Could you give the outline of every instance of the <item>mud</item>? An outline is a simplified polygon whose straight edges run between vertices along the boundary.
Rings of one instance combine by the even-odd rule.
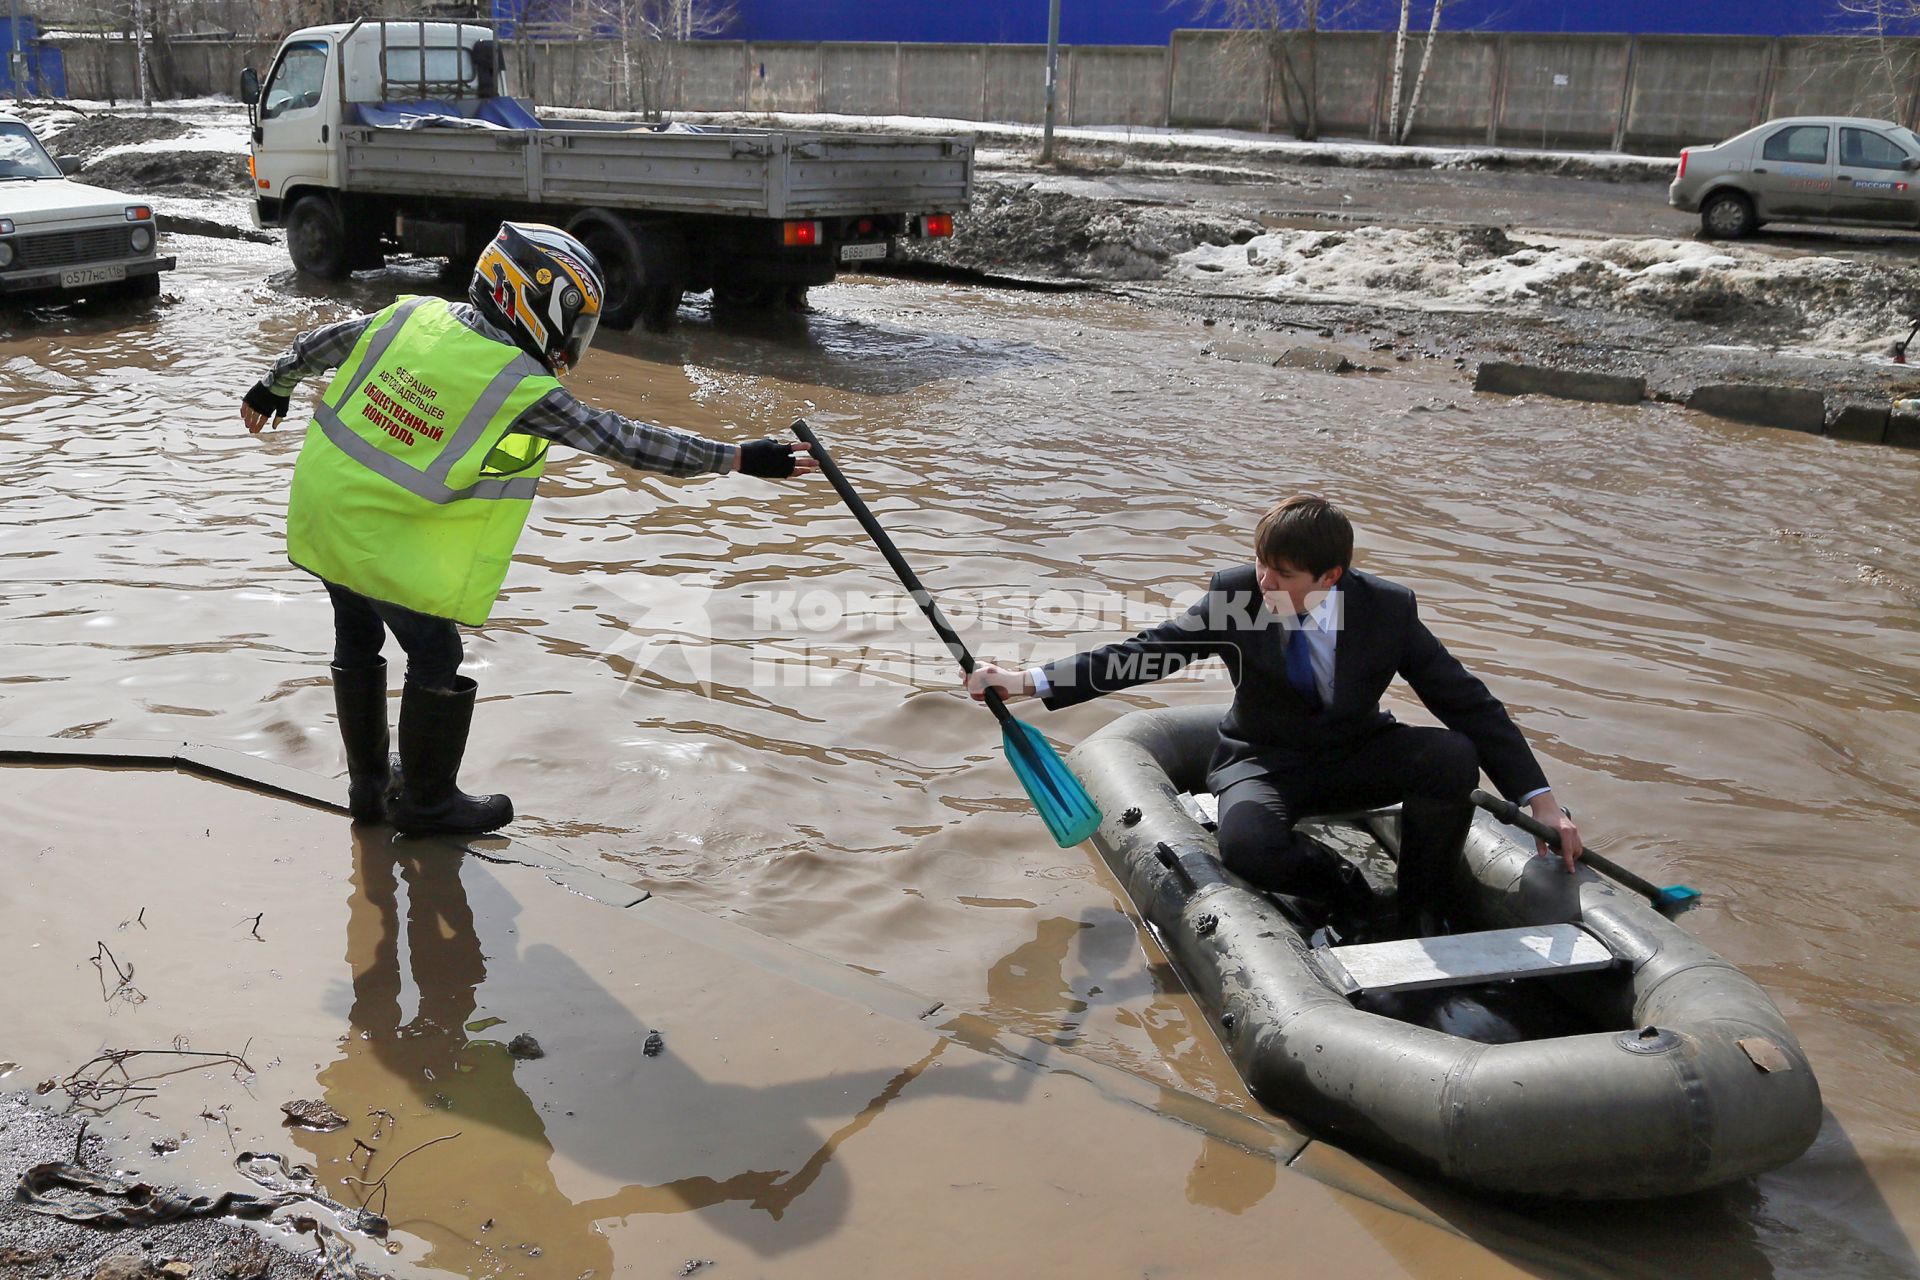
[[[99,1130],[106,1126],[72,1114],[56,1114],[25,1091],[0,1095],[0,1275],[12,1280],[83,1280],[100,1274],[125,1280],[164,1280],[166,1264],[186,1264],[189,1274],[201,1280],[314,1280],[319,1250],[298,1248],[292,1231],[256,1229],[234,1219],[203,1218],[151,1227],[117,1229],[76,1223],[30,1210],[12,1194],[23,1172],[42,1162],[71,1161],[106,1177],[124,1174],[109,1157]],[[138,1176],[157,1185],[169,1185],[164,1159],[156,1155]],[[260,1190],[237,1177],[224,1190]],[[376,1280],[381,1273],[361,1267],[361,1280]],[[82,1142],[83,1122],[91,1129]]]
[[[1813,332],[1836,331],[1853,346],[1890,349],[1891,339],[1865,335],[1901,335],[1920,311],[1920,264],[1838,260],[1805,272],[1788,256],[1778,269],[1710,273],[1683,264],[1650,278],[1623,278],[1622,272],[1646,260],[1633,240],[1596,241],[1595,261],[1538,283],[1524,306],[1430,307],[1418,305],[1430,261],[1523,268],[1551,250],[1523,232],[1492,225],[1406,231],[1422,248],[1402,263],[1381,252],[1361,279],[1379,300],[1333,301],[1313,296],[1258,298],[1177,279],[1178,257],[1202,246],[1242,246],[1268,230],[1233,206],[1171,208],[1077,195],[1042,180],[980,182],[972,209],[949,241],[906,241],[901,252],[909,270],[931,269],[1006,283],[1052,281],[1119,290],[1146,303],[1258,331],[1319,333],[1395,360],[1441,360],[1468,369],[1485,360],[1517,359],[1574,369],[1645,376],[1657,398],[1680,401],[1699,383],[1749,379],[1815,388],[1842,402],[1878,403],[1920,387],[1920,373],[1890,363],[1794,350]],[[1366,236],[1367,227],[1307,233],[1306,257],[1341,249],[1344,236]]]
[[[1258,225],[1241,218],[1212,218],[1085,199],[1027,182],[983,181],[977,183],[969,211],[956,222],[956,235],[948,240],[905,242],[908,262],[989,277],[1121,282],[1155,280],[1165,275],[1174,258],[1200,244],[1243,243],[1258,233]]]
[[[84,168],[78,178],[132,193],[195,196],[245,196],[248,189],[248,174],[245,156],[216,152],[170,151],[117,151],[92,162]]]
[[[195,128],[189,121],[162,115],[102,115],[83,118],[43,135],[49,150],[59,155],[76,155],[89,162],[113,148],[182,137]]]

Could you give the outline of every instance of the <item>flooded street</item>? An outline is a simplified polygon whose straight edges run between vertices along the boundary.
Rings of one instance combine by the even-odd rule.
[[[1053,657],[1156,621],[1249,551],[1252,520],[1278,495],[1321,490],[1355,515],[1359,566],[1415,587],[1434,631],[1509,704],[1593,846],[1658,883],[1687,882],[1705,895],[1684,926],[1767,986],[1819,1071],[1829,1115],[1810,1154],[1759,1182],[1675,1205],[1519,1209],[1579,1250],[1531,1260],[1534,1274],[1673,1274],[1732,1278],[1917,1275],[1920,888],[1911,871],[1920,779],[1920,454],[1730,425],[1651,402],[1632,409],[1473,395],[1461,374],[1419,364],[1342,377],[1216,358],[1224,330],[1112,297],[852,279],[818,290],[805,323],[730,331],[690,300],[670,335],[603,333],[572,387],[588,401],[723,439],[782,434],[796,416],[812,422],[976,652],[1006,664]],[[558,450],[493,622],[466,639],[481,699],[462,782],[511,794],[522,817],[507,833],[618,861],[629,884],[944,1002],[942,1016],[1049,1042],[1203,1103],[1256,1114],[1229,1062],[1090,849],[1055,850],[1000,754],[992,720],[954,691],[949,661],[828,484],[647,476]],[[312,381],[280,431],[251,439],[238,422],[238,398],[299,332],[435,285],[431,273],[398,268],[329,290],[294,278],[278,246],[196,240],[150,312],[7,312],[0,342],[0,733],[18,737],[170,739],[225,746],[333,777],[344,771],[326,668],[332,628],[325,593],[283,556],[284,504]],[[771,1275],[858,1273],[859,1250],[823,1248],[868,1215],[817,1213],[803,1263],[770,1209],[792,1180],[726,1186],[728,1169],[800,1170],[845,1117],[683,1170],[596,1157],[592,1117],[534,1116],[501,1054],[468,1050],[464,1034],[497,1003],[538,1004],[540,987],[496,962],[524,927],[596,981],[545,992],[553,1097],[641,1106],[574,1025],[645,1015],[591,1004],[615,941],[545,927],[539,897],[467,905],[461,872],[350,847],[345,820],[304,816],[306,826],[335,824],[304,961],[317,1004],[304,1034],[331,1104],[352,1118],[451,1072],[537,1178],[470,1193],[475,1205],[524,1193],[571,1269],[425,1231],[399,1262],[468,1273],[574,1276],[645,1254],[644,1229],[614,1252],[582,1244],[600,1220],[674,1211],[749,1244]],[[1178,1230],[1139,1198],[1171,1191],[1233,1223],[1207,1275],[1274,1275],[1252,1225],[1293,1188],[1243,1150],[1146,1174],[1090,1144],[1096,1190],[1074,1210],[1090,1224]],[[909,1085],[861,1043],[837,1059],[792,1009],[793,1087],[863,1104]],[[1064,748],[1133,706],[1226,700],[1224,674],[1205,674],[1031,719]],[[399,995],[354,980],[420,901],[408,963],[447,982],[403,995],[435,1034],[400,1035]],[[1414,1186],[1413,1196],[1470,1239],[1506,1239],[1507,1213]],[[31,798],[74,804],[71,792],[37,785],[4,806],[15,830],[61,825]],[[1020,1234],[978,1258],[947,1240],[936,1275],[1013,1266]],[[619,977],[619,990],[698,986],[685,957]],[[77,1027],[45,1062],[0,1042],[44,1079],[95,1052]],[[1473,1259],[1400,1257],[1385,1226],[1380,1253],[1415,1274],[1465,1274]],[[941,1150],[896,1134],[870,1160],[908,1170]],[[1119,1233],[1083,1274],[1126,1274],[1143,1256]],[[292,840],[234,874],[268,882],[303,849]],[[138,835],[137,813],[88,814],[117,849]],[[28,987],[10,997],[14,1024],[58,1026]],[[738,1090],[722,1111],[751,1105],[756,1085],[703,1061],[704,1078]],[[119,900],[70,926],[89,940],[133,909]],[[347,1028],[396,1052],[324,1057]],[[31,869],[0,888],[15,911],[44,892]],[[966,1234],[965,1195],[937,1177],[956,1238]],[[421,961],[476,920],[482,945]],[[345,1145],[316,1138],[303,1160],[341,1159]],[[951,1125],[1005,1125],[983,1106]],[[671,1274],[688,1252],[631,1274]],[[1425,722],[1403,685],[1395,710]]]

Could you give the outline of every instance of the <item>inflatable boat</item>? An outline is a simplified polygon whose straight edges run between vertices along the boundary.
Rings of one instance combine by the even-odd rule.
[[[1348,943],[1294,901],[1258,891],[1220,866],[1203,782],[1222,707],[1133,712],[1088,738],[1072,753],[1073,768],[1105,815],[1093,841],[1207,1014],[1253,1096],[1263,1105],[1354,1151],[1485,1190],[1551,1198],[1624,1199],[1683,1194],[1760,1173],[1793,1160],[1811,1144],[1823,1116],[1819,1089],[1804,1053],[1774,1003],[1756,983],[1635,895],[1583,867],[1569,875],[1558,859],[1535,858],[1532,838],[1478,812],[1455,877],[1452,930],[1446,937]],[[1375,884],[1390,882],[1398,815],[1388,810],[1303,824],[1301,832],[1352,862]]]

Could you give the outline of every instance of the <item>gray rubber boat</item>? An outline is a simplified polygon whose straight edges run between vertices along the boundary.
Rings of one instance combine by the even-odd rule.
[[[1086,740],[1072,755],[1072,765],[1105,815],[1094,842],[1203,1007],[1255,1099],[1346,1147],[1479,1188],[1548,1198],[1625,1199],[1686,1193],[1766,1171],[1797,1158],[1813,1140],[1823,1115],[1819,1089],[1802,1049],[1765,991],[1636,896],[1584,868],[1570,877],[1556,860],[1534,858],[1531,839],[1481,813],[1468,838],[1458,895],[1469,930],[1443,938],[1351,946],[1317,945],[1313,925],[1225,871],[1198,802],[1222,707],[1132,712]],[[1526,1039],[1492,1044],[1386,1015],[1405,992],[1519,990],[1566,1013]],[[1317,838],[1351,857],[1358,846],[1385,857],[1397,842],[1397,816],[1384,811],[1326,824]]]

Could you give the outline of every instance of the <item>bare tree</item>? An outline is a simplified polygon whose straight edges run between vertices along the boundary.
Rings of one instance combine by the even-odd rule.
[[[1407,107],[1403,124],[1394,137],[1395,142],[1404,145],[1410,136],[1423,87],[1430,67],[1440,25],[1441,16],[1446,0],[1433,0],[1432,12],[1426,41]]]
[[[522,22],[517,25],[517,45],[528,36],[554,41],[606,42],[613,61],[612,76],[615,103],[624,109],[638,111],[657,119],[667,107],[672,75],[679,49],[690,41],[722,34],[734,24],[738,12],[731,0],[526,0]],[[531,84],[530,66],[523,66],[523,83]]]
[[[1920,35],[1920,0],[1837,0],[1836,7],[1858,34],[1842,48],[1840,61],[1849,73],[1845,78],[1852,88],[1852,100],[1837,109],[1870,116],[1886,117],[1912,126],[1906,106],[1916,73],[1912,36]]]
[[[1308,141],[1319,136],[1319,32],[1357,8],[1361,0],[1194,0],[1195,15],[1202,21],[1216,21],[1233,30],[1243,48],[1252,52],[1270,79],[1270,99],[1275,88],[1292,133]]]
[[[1388,132],[1390,140],[1397,143],[1401,140],[1400,118],[1401,88],[1411,4],[1411,0],[1400,0],[1399,17],[1392,61],[1392,73],[1390,91],[1389,126]]]

